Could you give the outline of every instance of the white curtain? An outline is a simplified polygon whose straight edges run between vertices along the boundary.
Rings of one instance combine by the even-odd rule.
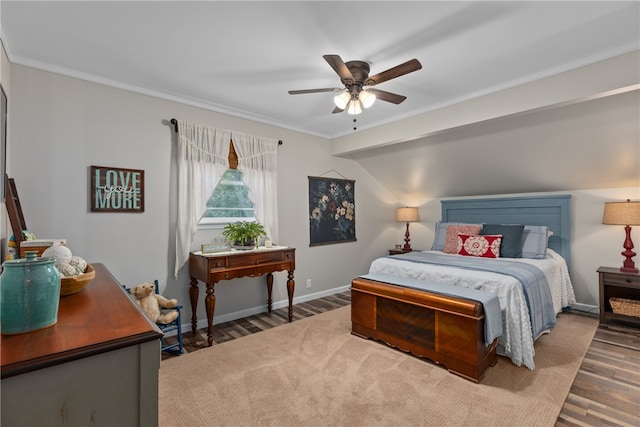
[[[176,253],[175,274],[176,278],[179,270],[189,259],[190,248],[197,230],[198,222],[206,210],[206,203],[211,196],[217,184],[228,167],[229,144],[231,140],[231,131],[208,128],[178,120],[178,208],[176,230]]]
[[[232,139],[238,159],[238,170],[243,173],[243,181],[250,191],[249,198],[254,204],[254,211],[257,221],[263,225],[269,239],[279,243],[278,224],[277,195],[277,154],[278,140],[254,136],[232,131]]]
[[[243,181],[250,191],[249,196],[254,205],[255,217],[264,227],[270,239],[278,243],[277,180],[277,139],[263,138],[232,131],[204,127],[178,120],[178,210],[176,230],[176,252],[175,277],[189,258],[190,248],[197,230],[198,222],[206,210],[206,204],[222,176],[228,168],[229,142],[233,141],[238,158],[238,168],[243,174]]]

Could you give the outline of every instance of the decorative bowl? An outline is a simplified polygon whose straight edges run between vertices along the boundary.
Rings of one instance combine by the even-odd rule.
[[[88,263],[84,273],[75,276],[67,277],[62,277],[61,280],[60,296],[66,296],[74,294],[82,290],[94,279],[95,275],[95,271],[93,267]]]

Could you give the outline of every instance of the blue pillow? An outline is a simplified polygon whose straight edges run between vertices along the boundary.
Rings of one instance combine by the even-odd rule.
[[[438,221],[436,223],[434,240],[432,245],[431,250],[442,251],[444,250],[446,242],[447,228],[448,225],[483,225],[481,224],[472,224],[457,222],[444,222]]]
[[[548,239],[550,235],[548,226],[539,226],[525,225],[523,233],[523,239],[522,258],[543,259],[546,257],[546,252],[548,244]]]
[[[522,257],[524,225],[484,224],[480,234],[483,235],[502,235],[502,239],[500,247],[500,257],[515,258],[520,258]]]

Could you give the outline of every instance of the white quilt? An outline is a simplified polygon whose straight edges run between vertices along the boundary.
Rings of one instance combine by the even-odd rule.
[[[428,281],[432,283],[443,283],[492,292],[498,296],[503,318],[503,335],[498,338],[498,354],[509,357],[516,366],[523,365],[533,370],[535,366],[533,358],[535,354],[529,312],[521,283],[513,277],[497,273],[413,262],[389,257],[382,257],[373,261],[370,267],[369,274],[382,273]],[[575,296],[565,260],[553,250],[548,249],[546,258],[541,260],[535,259],[519,258],[515,261],[528,263],[536,266],[543,271],[550,288],[555,314],[560,313],[563,307],[575,303]],[[461,256],[456,254],[448,254],[455,257]]]

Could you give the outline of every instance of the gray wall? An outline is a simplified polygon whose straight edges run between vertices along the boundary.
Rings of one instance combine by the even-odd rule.
[[[640,96],[637,90],[616,95],[574,104],[466,126],[402,144],[369,150],[352,154],[351,158],[373,173],[396,195],[427,200],[440,197],[474,196],[492,194],[608,188],[634,186],[640,184],[640,125]],[[419,178],[415,180],[417,170],[421,172]],[[389,164],[399,165],[389,169]]]
[[[517,193],[557,192],[573,194],[573,277],[579,302],[590,305],[597,304],[597,277],[595,271],[600,265],[618,266],[622,261],[620,254],[624,234],[622,228],[600,224],[604,200],[640,199],[639,180],[608,179],[631,155],[630,174],[638,177],[638,121],[637,98],[622,95],[571,110],[556,110],[480,124],[394,146],[356,153],[347,158],[332,156],[331,142],[324,139],[123,90],[18,65],[11,65],[10,134],[9,172],[16,180],[27,224],[39,238],[66,238],[73,252],[91,261],[104,263],[121,283],[129,285],[158,278],[166,296],[176,297],[188,306],[188,272],[185,266],[175,280],[173,274],[175,203],[175,135],[166,121],[174,117],[214,127],[226,128],[284,140],[279,150],[279,198],[280,244],[297,247],[297,301],[318,297],[346,287],[354,276],[367,272],[370,261],[403,240],[404,226],[393,221],[396,207],[409,204],[421,207],[422,222],[411,225],[413,247],[429,248],[433,237],[433,225],[440,216],[440,199],[454,196]],[[356,179],[357,242],[309,248],[307,177],[320,175]],[[146,194],[145,212],[141,214],[89,213],[88,169],[92,164],[145,170]],[[216,322],[263,310],[266,292],[261,279],[238,279],[217,285]],[[284,273],[277,274],[274,299],[281,306],[286,298]],[[497,159],[509,167],[500,174],[486,174],[486,169],[475,166]],[[606,145],[616,128],[625,138],[623,144]],[[600,162],[607,150],[618,153],[608,165]],[[194,246],[211,239],[211,233],[199,233]],[[201,299],[198,317],[205,318]],[[306,279],[312,280],[312,289],[305,288]],[[640,242],[637,226],[633,238]],[[589,120],[581,119],[588,112]]]
[[[637,90],[611,96],[461,127],[410,142],[353,153],[349,155],[388,188],[391,193],[408,205],[421,206],[422,223],[411,225],[413,248],[429,248],[433,237],[433,223],[440,218],[440,199],[454,197],[542,193],[572,193],[572,278],[578,301],[590,305],[598,304],[598,277],[595,272],[599,266],[622,266],[623,227],[601,225],[604,201],[640,200],[640,96]],[[634,227],[633,240],[640,243],[640,227]]]
[[[27,225],[39,238],[65,238],[72,252],[92,262],[104,263],[121,283],[128,286],[158,278],[165,293],[188,305],[188,266],[182,269],[177,280],[173,276],[175,204],[175,135],[167,121],[174,117],[214,127],[226,128],[284,140],[284,144],[278,148],[280,244],[296,247],[296,297],[311,299],[349,284],[354,276],[367,271],[370,260],[382,253],[393,240],[396,224],[388,221],[393,215],[393,207],[386,207],[380,199],[389,195],[356,161],[330,156],[328,141],[318,138],[162,100],[27,67],[12,65],[11,134],[11,175],[16,181]],[[307,214],[308,176],[343,177],[356,180],[357,219],[357,242],[309,248]],[[89,213],[88,168],[92,165],[142,169],[145,173],[145,212],[140,214]],[[238,279],[216,285],[216,317],[223,319],[228,313],[243,314],[266,304],[266,292],[263,279]],[[277,273],[273,301],[286,300],[286,273]],[[199,248],[199,243],[211,240],[211,233],[199,233],[193,248]],[[198,319],[204,319],[202,292]],[[306,289],[306,279],[312,279],[312,288]]]

